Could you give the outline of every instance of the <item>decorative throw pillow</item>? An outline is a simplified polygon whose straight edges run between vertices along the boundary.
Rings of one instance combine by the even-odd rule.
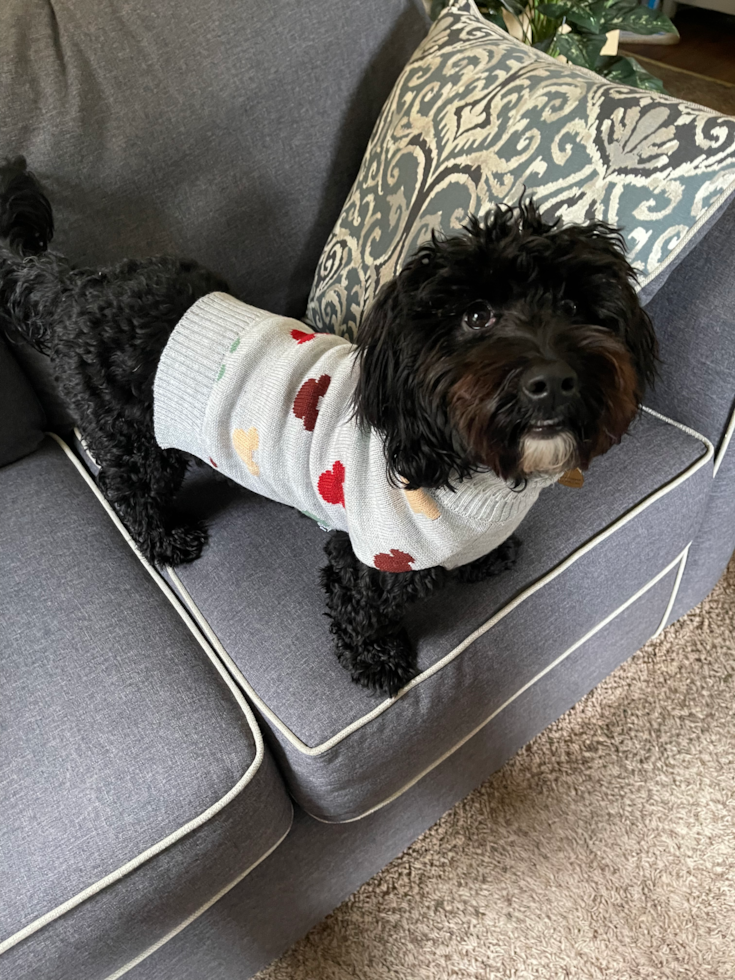
[[[518,42],[482,18],[472,0],[458,0],[442,12],[398,80],[375,127],[356,180],[320,259],[305,317],[316,329],[336,332],[351,338],[382,284],[397,274],[407,257],[436,230],[449,235],[458,232],[471,214],[482,216],[497,202],[516,204],[524,191],[534,198],[545,217],[578,223],[601,219],[622,228],[631,261],[639,273],[644,303],[655,293],[678,261],[701,238],[735,190],[735,119],[674,98],[606,82],[592,72],[563,63]]]

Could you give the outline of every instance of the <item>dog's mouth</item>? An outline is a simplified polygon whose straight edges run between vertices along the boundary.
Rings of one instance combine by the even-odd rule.
[[[529,431],[535,434],[551,434],[559,431],[565,427],[565,421],[561,415],[553,418],[534,421],[529,427]]]
[[[520,442],[520,470],[527,475],[535,473],[558,474],[578,465],[579,456],[577,439],[570,430],[562,417],[554,417],[550,419],[536,421],[527,429]]]

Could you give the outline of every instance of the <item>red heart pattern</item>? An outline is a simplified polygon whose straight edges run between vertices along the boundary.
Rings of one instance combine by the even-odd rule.
[[[293,410],[295,416],[303,421],[304,428],[311,433],[315,427],[318,415],[318,399],[326,394],[331,380],[330,376],[325,374],[321,376],[318,380],[311,378],[304,383],[299,390],[294,401]]]
[[[291,337],[299,344],[305,343],[315,338],[315,333],[308,333],[294,328],[291,332]]]
[[[374,556],[374,564],[376,568],[382,571],[397,573],[411,571],[411,565],[415,560],[412,556],[395,548],[391,548],[389,553],[381,553]]]
[[[318,483],[318,490],[322,498],[328,503],[345,506],[344,493],[345,467],[338,459],[333,465],[331,469],[324,472],[319,476]]]

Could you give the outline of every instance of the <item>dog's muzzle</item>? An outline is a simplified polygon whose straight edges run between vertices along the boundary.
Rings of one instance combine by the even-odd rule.
[[[577,441],[569,430],[553,431],[545,435],[540,428],[533,428],[522,437],[520,447],[520,469],[527,475],[538,473],[554,474],[561,473],[578,465]]]

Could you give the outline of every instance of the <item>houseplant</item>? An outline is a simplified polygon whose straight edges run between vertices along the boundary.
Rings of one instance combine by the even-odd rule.
[[[633,57],[623,55],[603,53],[609,32],[623,30],[639,34],[678,33],[671,20],[659,12],[640,5],[637,0],[556,0],[549,2],[534,0],[477,0],[478,9],[484,17],[526,43],[556,57],[562,57],[572,63],[589,69],[613,82],[619,82],[640,88],[663,92],[663,83],[644,69]],[[449,0],[432,0],[430,11],[433,20],[446,5]]]

